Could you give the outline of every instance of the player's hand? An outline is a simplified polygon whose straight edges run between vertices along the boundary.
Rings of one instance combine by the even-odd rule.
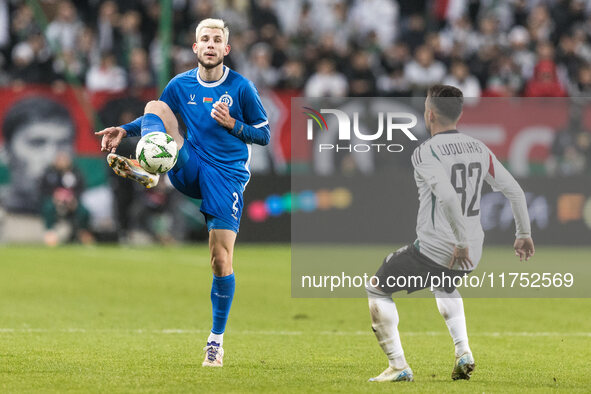
[[[448,266],[449,269],[453,269],[453,268],[457,263],[462,270],[467,270],[473,267],[473,264],[469,256],[469,251],[468,247],[462,248],[454,247],[454,250],[452,258]]]
[[[532,238],[520,238],[516,239],[514,245],[515,255],[519,257],[520,261],[527,260],[534,255],[535,251],[534,244]]]
[[[95,133],[96,136],[102,136],[101,147],[101,152],[107,152],[114,153],[121,142],[122,138],[123,138],[128,134],[123,128],[119,127],[109,127]]]
[[[227,103],[219,102],[213,103],[213,108],[211,112],[211,116],[222,126],[230,130],[234,128],[236,120],[230,116],[229,109]]]

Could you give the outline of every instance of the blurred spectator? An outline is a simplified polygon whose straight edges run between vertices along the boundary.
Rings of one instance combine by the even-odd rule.
[[[118,40],[116,29],[119,22],[119,17],[117,3],[111,0],[107,0],[100,5],[97,21],[98,43],[99,51],[104,52],[113,51],[115,44]]]
[[[53,71],[51,52],[46,43],[44,37],[40,34],[31,34],[26,41],[21,42],[14,47],[12,51],[12,63],[13,65],[11,74],[13,79],[13,83],[43,83],[47,84],[52,82],[57,78]]]
[[[250,10],[251,25],[255,25],[261,28],[268,24],[269,24],[279,29],[279,20],[274,11],[272,7],[273,3],[272,0],[250,0],[251,9]]]
[[[548,9],[544,3],[536,6],[531,10],[527,20],[527,27],[532,38],[536,41],[546,41],[550,40],[554,29],[554,23],[550,17]]]
[[[84,180],[79,170],[73,165],[71,155],[67,152],[59,152],[53,164],[44,173],[40,182],[42,201],[41,210],[46,230],[44,240],[47,246],[56,246],[60,242],[55,226],[59,220],[65,220],[71,225],[71,241],[76,239],[85,244],[93,243],[94,239],[89,230],[89,212],[80,201],[80,197],[84,189]]]
[[[423,16],[419,14],[413,14],[408,19],[407,26],[403,26],[404,30],[400,39],[403,42],[409,47],[412,52],[418,47],[424,43],[426,31],[425,30],[426,25],[425,20]]]
[[[398,97],[403,97],[410,96],[412,93],[410,84],[404,76],[404,70],[401,64],[400,66],[390,69],[389,73],[384,75],[380,76],[377,82],[378,90],[381,96]]]
[[[34,19],[34,14],[31,8],[28,4],[23,4],[14,11],[13,10],[11,21],[11,32],[15,43],[27,40],[31,34],[35,34],[41,31],[39,26]]]
[[[120,33],[121,39],[116,46],[119,63],[129,67],[131,64],[131,54],[134,49],[143,47],[142,36],[140,29],[141,23],[141,16],[139,12],[131,10],[121,16],[120,23]]]
[[[316,68],[316,72],[308,80],[304,89],[306,97],[341,97],[347,95],[348,85],[347,80],[344,75],[336,71],[334,62],[329,59],[320,59]]]
[[[461,61],[455,61],[451,67],[451,73],[444,79],[443,83],[454,86],[462,90],[464,97],[481,97],[481,88],[479,83],[475,76],[469,74],[469,70],[466,64]]]
[[[570,96],[574,97],[587,98],[587,99],[591,98],[591,65],[584,65],[578,70],[577,74],[577,78],[575,83],[571,84],[569,91]]]
[[[230,26],[234,34],[243,32],[249,28],[249,26],[246,11],[244,6],[244,2],[241,2],[234,0],[227,0],[223,1],[216,1],[217,12],[218,16],[226,22],[228,26]],[[242,6],[238,4],[242,3]]]
[[[271,88],[279,81],[279,72],[271,65],[272,57],[272,49],[267,43],[258,43],[251,48],[249,60],[242,71],[242,74],[253,82],[258,89]]]
[[[485,85],[490,75],[491,70],[497,59],[500,54],[498,48],[494,46],[484,46],[478,49],[476,54],[469,59],[468,62],[469,67],[472,74],[477,77],[482,87]]]
[[[385,49],[382,53],[380,60],[380,64],[383,69],[388,73],[394,70],[398,70],[402,68],[411,60],[409,48],[405,42],[400,41],[396,43],[391,45]]]
[[[85,27],[78,33],[75,50],[64,51],[57,56],[53,63],[53,68],[56,73],[66,78],[71,78],[78,83],[84,80],[87,72],[92,64],[98,63],[100,57],[92,29]]]
[[[404,72],[405,77],[412,86],[413,92],[420,94],[424,94],[429,86],[438,83],[442,81],[446,73],[445,66],[440,62],[434,59],[433,52],[431,49],[424,45],[417,48],[415,52],[414,60],[406,64]]]
[[[483,94],[484,96],[493,97],[513,97],[518,95],[522,88],[524,81],[522,77],[518,66],[514,62],[512,57],[507,55],[501,55],[494,63],[491,67],[491,72],[487,82],[487,88]]]
[[[471,45],[475,48],[502,46],[506,46],[506,37],[498,28],[499,20],[492,15],[483,17],[479,22],[479,31],[472,38]]]
[[[575,51],[576,48],[574,39],[570,36],[565,34],[560,39],[557,50],[556,59],[558,65],[562,66],[569,77],[570,75],[571,82],[577,74],[577,71],[580,66],[582,62],[580,58],[577,55]]]
[[[534,77],[526,84],[524,95],[527,97],[566,97],[566,91],[558,80],[555,62],[548,60],[541,60],[536,66],[534,70]]]
[[[62,0],[58,3],[57,14],[54,20],[49,23],[46,32],[46,36],[52,49],[58,53],[66,51],[73,51],[75,47],[77,35],[82,26],[81,22],[77,19],[77,11],[73,4],[68,0]]]
[[[580,58],[586,62],[591,62],[591,46],[589,42],[589,37],[587,32],[588,28],[576,27],[573,33],[573,38],[575,42],[575,51]]]
[[[371,69],[369,53],[359,50],[353,54],[350,67],[347,73],[347,77],[349,85],[349,95],[353,97],[373,97],[377,95],[376,79]]]
[[[147,88],[154,87],[155,83],[154,76],[151,70],[150,70],[148,58],[146,51],[142,48],[137,47],[132,50],[130,55],[128,79],[130,88]]]
[[[281,89],[292,89],[299,90],[303,88],[306,81],[305,67],[301,61],[297,60],[288,60],[283,66],[280,71],[280,75],[279,82],[277,87]]]
[[[511,48],[511,56],[518,68],[518,71],[522,77],[527,79],[531,78],[536,61],[535,55],[529,48],[530,38],[528,30],[521,26],[515,26],[509,34],[509,40]]]
[[[354,34],[353,39],[362,44],[363,40],[372,32],[376,33],[379,44],[383,48],[387,47],[396,37],[396,33],[398,17],[398,3],[388,0],[356,0],[350,10],[348,23],[352,26]]]
[[[116,92],[125,89],[127,85],[125,70],[117,65],[115,57],[113,53],[104,53],[101,58],[100,64],[91,67],[86,76],[86,86],[91,91],[103,91]]]

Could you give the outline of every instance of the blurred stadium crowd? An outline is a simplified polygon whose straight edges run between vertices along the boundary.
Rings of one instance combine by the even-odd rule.
[[[466,96],[517,96],[544,97],[588,95],[591,90],[591,2],[582,0],[319,0],[312,1],[299,0],[172,0],[173,24],[172,74],[195,67],[195,57],[191,50],[196,23],[205,17],[218,16],[227,21],[231,30],[230,42],[233,49],[227,60],[229,65],[255,82],[259,89],[276,88],[303,89],[308,96],[403,96],[424,94],[425,86],[438,82],[455,84],[462,88]],[[93,91],[116,91],[131,87],[150,87],[156,84],[155,70],[159,70],[162,60],[161,43],[157,34],[162,3],[155,0],[106,1],[42,0],[35,2],[19,0],[0,0],[0,84],[31,83],[51,83],[73,77]],[[35,13],[36,4],[44,11]]]
[[[0,0],[0,87],[20,88],[35,84],[51,85],[58,90],[69,84],[83,86],[96,96],[115,94],[96,114],[94,121],[106,125],[127,123],[143,112],[146,91],[152,94],[174,75],[197,66],[192,48],[197,22],[208,17],[221,17],[229,24],[232,50],[224,62],[254,82],[265,100],[265,92],[285,91],[288,96],[327,97],[423,97],[429,85],[443,83],[458,86],[467,97],[570,97],[579,104],[591,95],[591,0],[179,0]],[[197,205],[179,199],[164,183],[154,191],[139,190],[138,186],[111,175],[108,181],[112,195],[99,188],[84,193],[84,176],[75,168],[73,142],[74,123],[61,107],[42,100],[32,105],[25,100],[13,106],[4,120],[2,134],[9,159],[3,163],[13,174],[9,183],[0,187],[0,243],[2,239],[2,211],[40,213],[46,229],[52,229],[58,218],[68,217],[81,240],[89,240],[88,228],[101,228],[103,219],[115,218],[119,240],[139,225],[163,243],[202,236],[204,223],[190,223],[200,217]],[[559,176],[586,174],[591,166],[591,134],[585,127],[583,105],[569,114],[569,122],[548,137],[549,151],[542,174]],[[252,163],[253,173],[288,174],[289,167],[279,148],[257,150],[255,157],[268,159]],[[27,126],[33,143],[18,149],[17,129]],[[338,165],[342,173],[360,171],[349,156]],[[170,51],[159,32],[168,30],[172,41]],[[54,232],[45,232],[45,243],[56,244]],[[55,153],[68,145],[69,161]],[[53,119],[53,130],[48,131],[48,118]],[[100,207],[88,213],[83,207]],[[170,68],[164,67],[164,60],[170,60]],[[170,22],[162,16],[170,11]],[[11,89],[5,89],[5,97],[10,96]]]

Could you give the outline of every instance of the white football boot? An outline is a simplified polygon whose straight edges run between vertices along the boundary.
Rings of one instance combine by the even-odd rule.
[[[456,357],[455,364],[451,376],[453,380],[458,380],[460,379],[469,380],[473,371],[475,368],[475,362],[473,357],[471,353],[465,353],[459,357]]]
[[[135,159],[130,159],[110,152],[107,157],[108,164],[118,176],[136,181],[143,185],[144,187],[149,188],[155,187],[158,183],[159,179],[159,175],[150,173],[143,169]]]
[[[379,375],[375,377],[369,379],[370,382],[383,382],[390,381],[394,382],[403,381],[413,382],[413,373],[410,367],[408,365],[402,369],[396,369],[390,366]]]
[[[224,351],[222,347],[215,342],[209,342],[206,347],[204,347],[205,354],[205,358],[202,364],[203,367],[223,367],[223,357]]]

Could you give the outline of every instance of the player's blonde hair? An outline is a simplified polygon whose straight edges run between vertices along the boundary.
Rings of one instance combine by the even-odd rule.
[[[218,29],[222,30],[225,44],[227,44],[229,39],[229,29],[226,25],[224,21],[221,19],[208,18],[201,21],[198,25],[196,29],[196,40],[198,40],[202,29],[205,28]]]

